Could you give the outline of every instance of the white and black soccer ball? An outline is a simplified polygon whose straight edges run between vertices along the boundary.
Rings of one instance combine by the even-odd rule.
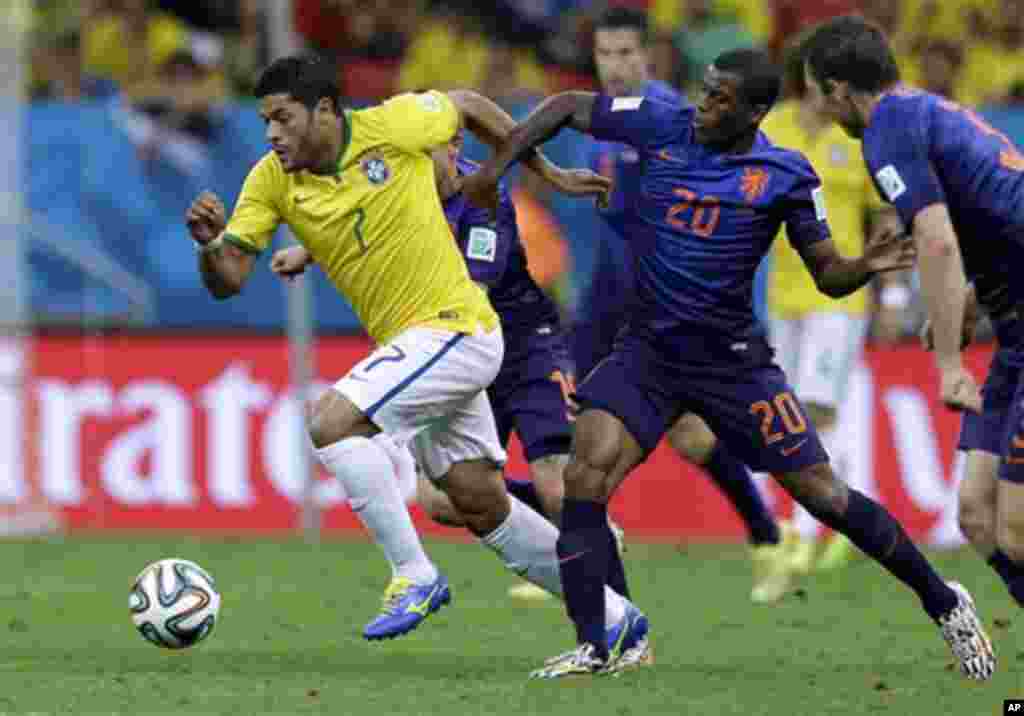
[[[212,632],[218,617],[221,599],[212,577],[194,562],[173,558],[160,560],[147,566],[136,579],[130,593],[129,604],[133,621],[144,638],[158,646],[170,649],[182,649],[190,647],[205,639]]]

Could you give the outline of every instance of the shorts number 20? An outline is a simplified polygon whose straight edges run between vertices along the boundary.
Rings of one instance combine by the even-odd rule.
[[[766,445],[771,445],[783,439],[787,433],[793,435],[802,433],[807,430],[807,423],[796,401],[791,392],[787,391],[775,396],[771,402],[764,400],[758,401],[752,404],[749,410],[750,414],[760,417],[760,429]],[[783,432],[776,429],[776,416],[781,417]]]

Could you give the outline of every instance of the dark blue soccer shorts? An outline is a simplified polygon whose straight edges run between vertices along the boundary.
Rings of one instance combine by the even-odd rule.
[[[764,341],[753,343],[740,352],[722,351],[717,362],[683,363],[684,356],[707,352],[704,346],[694,346],[694,352],[676,345],[670,350],[655,345],[648,339],[627,333],[621,338],[612,354],[599,364],[578,388],[577,397],[583,409],[594,408],[606,411],[620,419],[647,454],[653,450],[666,432],[683,413],[692,412],[702,417],[733,454],[753,470],[781,474],[791,473],[828,460],[815,429],[788,383],[782,370],[771,362],[772,351]]]
[[[963,412],[958,449],[966,451],[979,450],[1004,457],[999,468],[999,478],[1016,483],[1024,483],[1024,379],[1024,372],[1009,359],[1010,352],[1006,349],[998,349],[993,356],[986,380],[982,388],[983,408],[981,414],[968,411]]]
[[[599,251],[592,281],[579,307],[579,317],[572,330],[572,356],[575,364],[577,379],[582,380],[604,358],[612,352],[616,339],[629,317],[636,293],[635,269],[628,241],[606,237],[599,245]]]
[[[513,336],[514,344],[507,343],[507,352],[498,376],[488,391],[501,442],[506,447],[513,429],[518,436],[528,463],[552,455],[565,455],[571,451],[572,430],[567,399],[572,390],[572,374],[565,337],[564,335],[534,336],[521,340]]]

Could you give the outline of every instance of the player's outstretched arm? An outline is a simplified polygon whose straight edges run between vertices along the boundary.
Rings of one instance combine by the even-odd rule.
[[[501,151],[510,134],[517,126],[515,120],[490,99],[470,90],[455,90],[448,93],[465,121],[468,129],[496,151]],[[535,146],[524,152],[523,163],[557,191],[572,196],[606,195],[611,189],[611,180],[587,169],[565,170],[549,161]]]
[[[500,178],[514,162],[527,158],[534,152],[535,148],[555,135],[566,125],[583,132],[588,132],[597,95],[589,92],[565,92],[550,97],[543,102],[522,122],[509,132],[502,147],[463,183],[463,190],[471,201],[479,205],[493,207],[495,194],[494,190]]]
[[[224,241],[224,230],[226,226],[226,212],[220,199],[212,193],[205,192],[193,201],[186,213],[186,222],[191,236],[199,248],[199,270],[205,286],[215,298],[222,300],[239,293],[255,264],[255,256],[244,251]]]

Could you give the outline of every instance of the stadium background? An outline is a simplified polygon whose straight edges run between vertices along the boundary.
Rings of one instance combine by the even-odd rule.
[[[194,194],[212,188],[231,206],[248,168],[265,151],[262,125],[248,92],[259,68],[275,55],[310,48],[337,59],[345,100],[357,107],[405,89],[472,87],[521,117],[545,94],[569,88],[594,88],[589,28],[606,3],[565,0],[448,1],[398,0],[153,0],[34,1],[18,19],[27,33],[19,141],[21,222],[6,222],[6,236],[23,250],[27,323],[4,321],[15,328],[0,349],[0,498],[7,531],[20,532],[38,523],[24,516],[43,512],[70,529],[113,528],[262,532],[299,529],[305,504],[323,512],[315,524],[329,531],[357,528],[324,474],[310,471],[290,361],[308,319],[316,329],[313,393],[343,374],[367,347],[350,310],[317,272],[288,290],[262,265],[240,297],[223,303],[212,300],[201,286],[181,216]],[[1014,0],[966,0],[962,2],[817,0],[633,0],[652,14],[654,76],[688,89],[708,60],[729,47],[762,43],[777,51],[797,28],[832,14],[858,10],[878,20],[894,39],[907,79],[975,107],[1008,136],[1024,141],[1024,9]],[[912,343],[920,312],[906,315],[902,342],[872,345],[857,373],[842,429],[856,448],[853,467],[872,476],[879,495],[918,539],[945,546],[961,543],[955,517],[957,419],[938,406],[931,360]],[[631,536],[653,539],[739,539],[741,528],[718,493],[666,451],[660,449],[620,493],[613,508]],[[515,196],[532,269],[560,300],[569,322],[589,273],[599,225],[591,206],[551,195],[522,177],[515,177]],[[566,166],[582,163],[580,137],[566,132],[545,149]],[[970,351],[970,366],[982,373],[991,347],[983,344]],[[783,515],[790,509],[780,492],[767,488]],[[309,290],[309,312],[295,297]]]

